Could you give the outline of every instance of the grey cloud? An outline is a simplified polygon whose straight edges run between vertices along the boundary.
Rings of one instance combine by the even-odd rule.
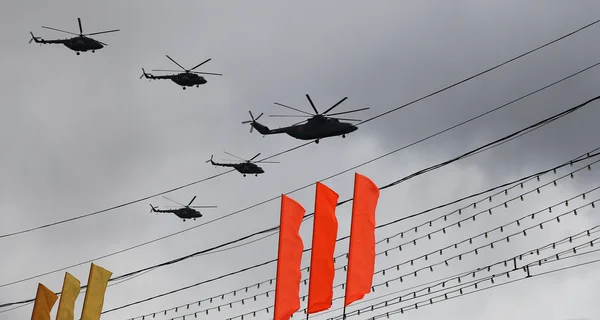
[[[309,93],[321,111],[348,95],[339,111],[369,106],[371,110],[356,114],[360,119],[379,114],[488,67],[591,21],[598,5],[475,4],[441,5],[335,3],[319,5],[281,4],[271,1],[258,4],[206,5],[191,0],[177,4],[157,3],[54,4],[9,2],[2,11],[4,50],[3,115],[0,119],[2,178],[0,234],[67,218],[157,192],[223,171],[204,163],[211,155],[224,158],[223,149],[245,158],[260,152],[267,156],[302,143],[287,137],[262,137],[239,122],[248,119],[248,112],[287,113],[272,102],[276,101],[310,111],[304,93]],[[345,139],[332,138],[276,158],[283,163],[268,165],[265,176],[241,178],[236,172],[168,195],[182,203],[196,194],[198,203],[219,205],[218,209],[203,212],[208,220],[312,182],[413,141],[542,86],[597,61],[596,27],[471,82],[367,124]],[[595,147],[597,107],[591,106],[536,132],[493,150],[412,180],[382,194],[378,220],[383,222],[436,204],[554,165]],[[147,201],[53,228],[0,240],[3,272],[0,283],[4,283],[109,253],[192,226],[173,217],[151,215]],[[449,133],[357,170],[382,184],[444,160],[551,115],[595,95],[596,69],[563,85]],[[557,317],[592,316],[596,305],[568,294],[592,292],[596,278],[583,283],[583,271],[573,271],[560,278],[554,276],[448,302],[406,313],[407,317],[531,318],[543,312]],[[249,245],[162,268],[109,289],[104,307],[108,309],[276,257],[276,235]],[[235,216],[129,252],[96,261],[117,275],[193,252],[279,223],[278,200]],[[106,315],[103,319],[123,319],[235,289],[274,276],[274,265]],[[121,32],[97,37],[110,45],[97,53],[78,56],[63,47],[27,45],[29,31],[46,38],[63,35],[39,28],[40,24],[76,31],[76,16],[81,16],[86,32],[120,27]],[[171,82],[137,80],[143,68],[174,68],[163,55],[168,54],[187,67],[213,57],[203,70],[225,73],[223,77],[210,77],[206,86],[184,91]],[[38,280],[59,291],[63,272],[0,289],[0,301],[11,301],[33,297]],[[352,195],[352,173],[326,181],[343,199]],[[555,201],[564,195],[557,192],[515,211],[515,215]],[[313,186],[292,195],[312,212]],[[350,205],[339,209],[340,234],[348,234]],[[414,247],[411,255],[463,238],[458,234],[425,247]],[[534,246],[521,240],[501,253],[504,257]],[[594,185],[592,178],[569,186],[569,195]],[[597,223],[582,219],[567,225],[570,232]],[[1,314],[0,319],[27,316],[32,308]],[[248,311],[272,304],[272,297],[244,307]],[[275,128],[292,122],[265,117],[265,124]],[[500,219],[470,226],[469,232],[496,225]],[[70,270],[85,283],[87,265]],[[485,260],[473,260],[449,273],[483,264]],[[538,239],[541,243],[558,237],[549,231]],[[309,246],[310,222],[301,231]],[[542,297],[525,305],[527,293]],[[150,202],[162,206],[171,204],[162,198]],[[547,288],[554,288],[563,295],[553,297]],[[342,241],[337,250],[343,253],[348,243]],[[232,315],[243,310],[237,307],[228,311]],[[568,303],[561,310],[557,301]],[[403,257],[377,263],[391,263]]]

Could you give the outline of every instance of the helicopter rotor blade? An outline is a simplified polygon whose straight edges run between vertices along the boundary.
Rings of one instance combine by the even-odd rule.
[[[91,33],[87,34],[84,34],[84,36],[96,35],[100,34],[109,33],[120,31],[120,29],[114,29],[112,30],[104,31]]]
[[[356,112],[371,109],[368,107],[364,107],[366,108],[363,108],[347,111],[335,113],[333,113],[326,116],[332,116],[344,114]]]
[[[304,120],[291,125],[290,127],[296,126],[308,121],[308,119],[306,120]]]
[[[181,73],[181,71],[177,70],[171,70],[157,69],[153,69],[150,71],[166,72],[177,73]]]
[[[349,97],[345,97],[331,107],[322,113],[324,115],[326,114],[333,109],[339,105],[347,99]]]
[[[78,16],[77,20],[78,18],[79,31],[80,29],[80,35],[83,35],[81,20]]]
[[[190,208],[217,208],[217,206],[214,206],[209,205],[205,206],[190,206]]]
[[[189,71],[184,68],[178,63],[174,60],[168,55],[165,56],[177,65],[182,69],[187,72],[187,71]]]
[[[313,117],[313,115],[269,115],[269,117]]]
[[[274,102],[274,104],[290,109],[295,111],[303,113],[308,115],[312,116],[314,115],[307,112],[291,107],[277,102]]]
[[[224,74],[216,73],[202,72],[190,71],[190,73],[201,74],[212,75],[216,75],[221,76]]]
[[[77,36],[78,36],[80,35],[72,32],[71,32],[58,29],[44,26],[41,27],[43,28],[52,30],[66,33],[71,34]]]
[[[168,200],[178,204],[182,206],[186,206],[185,205],[169,198],[165,196],[161,196],[164,198]]]
[[[238,159],[243,161],[247,161],[246,160],[241,158],[226,151],[223,152]]]
[[[188,71],[188,72],[193,70],[206,63],[210,61],[212,59],[210,58],[192,68],[186,71]]]
[[[306,94],[306,96],[315,112],[315,114],[319,114],[319,113],[314,104],[312,100],[308,94]]]
[[[360,121],[362,120],[355,119],[343,118],[331,117],[327,117],[330,118],[339,120],[350,121]]]
[[[252,158],[247,161],[250,162],[260,155],[262,153],[259,153],[253,157]]]
[[[192,202],[196,199],[196,196],[194,196],[188,204],[188,205],[185,206],[189,207],[190,206]]]
[[[253,163],[279,163],[281,162],[273,161],[258,161],[256,162]]]

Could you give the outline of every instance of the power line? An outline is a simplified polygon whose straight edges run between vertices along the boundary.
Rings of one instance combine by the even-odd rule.
[[[559,119],[564,116],[576,111],[594,101],[600,99],[600,95],[583,103],[570,108],[560,113],[545,119],[527,127],[470,151],[459,156],[422,170],[416,172],[410,175],[379,188],[381,190],[392,187],[417,176],[442,167],[459,160],[470,156],[484,149],[488,149],[501,145],[502,143],[523,132],[533,130],[541,126]],[[249,238],[255,235],[277,230],[278,226],[243,237],[239,239],[233,240],[212,248],[200,251],[200,253],[205,253]],[[172,260],[161,264],[156,266],[160,266],[176,263],[199,253]],[[110,280],[115,280],[135,274],[146,270],[156,268],[153,266],[118,277]],[[221,278],[227,276],[238,273],[260,266],[271,263],[267,261],[253,267],[246,268],[241,271],[228,274],[217,278]],[[28,300],[0,305],[2,307],[30,302],[35,299]],[[337,206],[350,202],[353,198],[337,203]],[[312,213],[304,217],[312,216],[315,213]],[[192,287],[202,284],[202,283],[190,286]],[[170,294],[181,290],[177,289],[176,291],[167,294]],[[166,295],[162,294],[155,297]]]
[[[324,181],[380,159],[434,137],[462,125],[493,112],[548,88],[599,65],[599,62],[586,68],[518,98],[500,106],[480,114],[448,128],[387,153],[325,178],[319,181]],[[115,252],[59,269],[7,284],[8,285],[28,280],[85,264],[101,259],[128,251],[162,240],[167,238],[205,225],[226,217],[234,215],[280,198],[277,196],[231,213],[216,219],[173,233],[127,248]],[[224,246],[243,241],[252,237],[273,231],[272,234],[262,237],[262,239],[277,234],[278,227],[267,229],[232,241],[211,249],[218,249]],[[286,193],[290,194],[312,186],[315,183],[312,183],[299,188]],[[507,142],[520,136],[528,132],[524,131],[519,135],[514,136],[504,142]],[[474,153],[473,155],[487,150],[487,147]],[[305,219],[309,218],[312,214],[305,216]],[[251,240],[249,243],[255,242]]]
[[[600,153],[594,154],[589,154],[576,157],[572,160],[568,161],[561,165],[550,168],[531,175],[520,178],[508,183],[503,184],[475,194],[470,195],[454,201],[429,209],[423,211],[418,214],[424,214],[436,209],[442,208],[465,200],[471,198],[511,185],[515,185],[514,186],[504,190],[505,194],[509,190],[520,184],[550,172],[556,173],[556,170],[569,165],[571,166],[579,162],[592,158],[597,157]],[[215,281],[229,276],[247,271],[276,261],[276,259],[269,261],[222,276],[204,281],[192,286],[196,286]],[[154,270],[156,266],[148,268],[117,277],[110,280],[113,281],[129,277],[128,279],[109,285],[110,286],[124,282],[150,271]],[[16,304],[24,303],[28,304],[32,303],[34,299],[30,299],[30,300],[0,305],[0,307],[4,307]],[[379,228],[388,226],[392,223],[388,222],[378,226],[375,228]],[[393,221],[393,223],[397,223],[406,219],[406,217]],[[574,172],[581,170],[582,169],[577,169],[562,177],[569,176]],[[271,282],[275,279],[268,280],[258,284],[259,288],[261,283]],[[337,240],[340,241],[348,237],[347,236]],[[2,311],[3,312],[7,312],[16,308]],[[305,252],[312,250],[310,248],[304,250]],[[490,198],[495,195],[492,195],[485,198],[486,199]],[[586,166],[589,170],[591,164]],[[552,181],[556,181],[562,178],[559,178]],[[82,291],[86,286],[81,287]],[[241,291],[244,289],[234,290],[237,291]],[[596,150],[600,148],[595,148],[592,152]],[[8,284],[2,285],[7,287]],[[252,286],[247,286],[246,289]],[[460,209],[454,211],[458,212]],[[223,296],[224,294],[218,295]]]
[[[600,99],[600,96],[593,97],[587,101],[566,110],[513,133],[484,145],[454,158],[422,170],[416,172],[410,175],[378,188],[382,190],[390,188],[410,179],[417,176],[442,167],[472,155],[483,149],[493,146],[497,146],[503,142],[523,132],[531,130],[559,119],[582,108],[590,103]],[[148,301],[158,297],[164,296],[165,294],[160,295],[135,302],[103,312],[104,313],[117,310],[136,304]],[[336,205],[337,206],[351,201],[353,198],[341,202]],[[193,286],[186,286],[185,289],[193,287]],[[172,293],[182,290],[176,289]]]
[[[398,107],[363,121],[357,124],[362,124],[373,120],[403,108],[409,105],[417,102],[447,90],[453,87],[468,81],[479,76],[489,72],[500,67],[509,63],[532,53],[552,44],[570,36],[587,28],[599,22],[600,20],[597,20],[570,33],[556,39],[543,45],[508,60],[504,62],[493,67],[471,76],[451,85],[441,89],[423,97],[406,104]]]
[[[483,270],[491,271],[491,268],[505,263],[505,267],[509,266],[506,262],[522,257],[535,254],[544,250],[551,248],[555,249],[555,246],[572,239],[574,240],[581,237],[590,235],[592,228],[573,236],[564,238],[561,240],[520,254],[506,260],[501,261],[482,267],[459,273],[443,278],[430,281],[397,291],[361,301],[353,305],[354,306],[383,298],[392,295],[426,286],[428,287],[415,291],[410,292],[409,295],[425,290],[429,291],[433,287],[440,286],[449,281],[457,279],[480,272]],[[332,313],[336,311],[342,311],[344,308],[338,308],[329,310],[318,315],[322,315]],[[382,303],[387,301],[383,301],[358,310],[363,310],[373,308]],[[563,260],[577,256],[581,255],[580,254],[564,257]],[[587,255],[590,251],[583,253]],[[347,315],[353,312],[353,310],[345,315]],[[600,230],[597,230],[592,233],[598,232]],[[397,297],[391,300],[399,299]],[[435,284],[432,286],[429,285]],[[331,320],[332,318],[327,319]]]
[[[465,252],[460,253],[448,258],[444,259],[444,261],[432,264],[413,271],[396,278],[382,281],[372,286],[372,291],[375,292],[375,288],[383,286],[389,287],[389,286],[399,279],[402,283],[402,278],[411,275],[417,276],[418,272],[426,270],[434,271],[433,267],[444,265],[449,266],[448,262],[455,259],[461,260],[466,256],[473,253],[477,255],[479,250],[487,248],[495,249],[494,244],[502,242],[509,238],[522,234],[527,237],[526,231],[539,227],[535,225],[519,231],[502,238],[498,239]],[[550,248],[555,249],[557,245],[564,243],[571,242],[579,238],[592,236],[591,234],[599,232],[600,224],[594,227],[564,238],[562,240],[556,241],[548,245],[530,251],[524,254],[517,255],[515,258],[521,259],[524,255],[538,254],[542,251],[550,249]],[[142,318],[160,313],[165,313],[168,311],[180,309],[186,306],[188,307],[196,303],[200,304],[200,301],[196,301],[161,311],[146,314],[142,316],[138,316],[130,319]],[[228,305],[230,308],[234,305],[243,304],[244,300],[251,300],[251,297],[247,297],[240,300],[228,302],[227,304],[212,307],[198,312],[206,312],[209,310],[217,310]],[[383,270],[375,271],[373,275],[382,274],[384,277],[386,274],[385,270],[389,270],[393,269],[400,270],[400,266],[407,264],[419,259],[420,258],[410,259]],[[588,204],[581,206],[562,215],[561,216],[567,215],[590,205],[590,202]],[[439,248],[433,251],[430,255],[440,252],[455,245],[453,245],[443,248]],[[488,272],[491,267],[505,263],[511,259],[501,261],[489,266],[488,267]],[[269,296],[270,292],[274,294],[275,290],[270,290],[259,294]],[[244,316],[257,313],[261,310],[256,310],[243,314]],[[339,287],[344,288],[344,282],[333,287],[334,290]],[[333,298],[333,301],[343,299],[345,295],[343,295]],[[456,243],[456,245],[467,242],[471,239],[468,238],[460,242]],[[308,295],[304,295],[299,298],[304,302]],[[542,224],[555,220],[555,218],[550,219],[542,222]],[[272,305],[261,309],[262,310],[275,307]],[[522,219],[528,218],[531,214],[526,214]],[[558,206],[564,203],[564,201],[560,201],[556,206]],[[498,229],[498,227],[487,232],[491,232]],[[258,295],[254,295],[254,300],[255,302]],[[477,272],[482,269],[478,269],[471,272]],[[202,302],[209,300],[210,299],[203,299]],[[516,224],[516,220],[510,224]],[[214,298],[210,298],[211,303]]]
[[[524,257],[536,254],[538,255],[543,251],[551,249],[555,249],[562,244],[570,243],[580,238],[589,237],[594,233],[600,232],[600,230],[595,230],[600,227],[598,224],[597,226],[563,238],[562,239],[526,252],[504,260],[499,261],[489,265],[475,269],[442,279],[444,284],[449,281],[456,280],[460,282],[460,278],[469,275],[481,272],[485,270],[490,271],[492,267],[500,266],[504,263],[504,268],[508,266],[508,261],[512,261],[516,259],[521,259]],[[247,297],[243,299],[229,302],[225,304],[211,307],[183,315],[185,317],[194,315],[195,317],[199,313],[205,313],[208,315],[210,311],[214,310],[219,311],[228,305],[231,309],[234,305],[243,304],[244,300],[256,300],[257,294],[253,297]],[[202,302],[213,302],[213,298],[206,299],[181,305],[177,307],[145,314],[141,316],[137,316],[129,319],[133,320],[152,316],[153,317],[158,314],[162,314],[166,315],[168,311],[182,309],[185,307],[189,308],[191,305]],[[273,304],[269,306],[261,308],[258,310],[247,312],[241,315],[238,315],[234,317],[229,317],[228,320],[238,318],[249,315],[256,316],[256,314],[262,311],[268,311],[273,308]],[[393,280],[387,280],[373,286],[376,287],[384,285],[388,286],[388,282]],[[587,242],[582,246],[587,246],[600,239],[600,237]],[[260,294],[269,297],[269,292],[274,292],[274,289]],[[574,250],[571,248],[557,254],[559,255]],[[338,300],[343,298],[343,295],[338,297],[333,298],[333,301]],[[304,302],[307,296],[305,295],[300,297]],[[499,239],[491,243],[503,241],[505,239]],[[575,248],[582,248],[581,244]],[[176,319],[183,316],[179,316],[171,319]],[[371,300],[381,298],[381,297],[370,299]],[[306,309],[303,309],[304,313],[306,314]],[[331,309],[328,313],[335,311]],[[438,281],[433,281],[427,284],[436,282]],[[490,247],[490,244],[485,245]],[[467,253],[463,253],[465,256]],[[339,285],[333,288],[339,287],[339,286]],[[400,291],[406,291],[406,289]],[[420,290],[414,293],[418,293]],[[445,260],[450,260],[451,258]],[[424,285],[419,285],[418,287]]]
[[[536,277],[585,265],[600,262],[600,259],[593,260],[557,269],[551,270],[537,274],[531,274],[529,270],[533,267],[538,267],[550,263],[561,261],[560,259],[552,260],[548,256],[547,258],[538,260],[523,267],[526,270],[517,269],[494,275],[485,277],[486,278],[471,281],[464,285],[460,286],[453,286],[460,288],[426,300],[419,301],[409,306],[387,312],[369,318],[367,319],[373,320],[399,313],[425,306],[444,301],[500,286]],[[510,277],[510,274],[519,270],[524,277],[502,283],[496,284],[494,279],[498,279],[502,276]],[[600,249],[596,249],[585,252],[578,253],[562,258],[563,260],[588,254],[600,251]],[[492,286],[479,289],[477,286],[485,282],[492,282]],[[388,306],[394,304],[401,303],[401,297],[397,297],[391,300],[399,300],[397,301],[389,301]],[[462,290],[473,286],[476,290],[466,293]],[[575,252],[578,246],[570,249],[564,252]],[[460,293],[455,296],[449,297],[449,293]],[[435,292],[426,294],[424,296],[447,290],[446,289]],[[371,306],[374,311],[383,307],[379,307]],[[594,246],[592,241],[584,246]],[[407,300],[414,300],[414,297]],[[434,301],[437,297],[440,300]]]
[[[571,32],[544,44],[483,71],[445,87],[427,95],[368,119],[357,124],[358,125],[371,121],[408,106],[445,91],[496,69],[511,62],[523,57],[586,29],[600,22],[600,19],[590,23]],[[104,209],[63,220],[23,230],[0,235],[0,239],[34,231],[91,216],[106,212],[147,200],[157,196],[169,193],[197,184],[204,182],[235,171],[234,169],[214,175],[192,182],[164,191],[140,198]],[[310,141],[259,160],[257,161],[263,161],[301,148],[315,142]]]

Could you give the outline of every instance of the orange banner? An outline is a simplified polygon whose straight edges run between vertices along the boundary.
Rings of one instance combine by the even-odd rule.
[[[302,275],[300,270],[302,255],[304,248],[303,241],[299,234],[300,227],[305,211],[305,209],[296,201],[282,194],[281,201],[280,227],[277,268],[274,313],[274,320],[289,320],[292,314],[299,310],[300,306],[300,284]]]
[[[361,299],[371,291],[375,261],[375,213],[378,201],[380,191],[376,185],[368,178],[355,172],[354,195],[351,226],[347,275],[345,299],[344,306]]]
[[[310,279],[308,299],[308,314],[314,313],[329,309],[332,305],[333,293],[333,284],[335,272],[335,268],[333,260],[338,227],[338,223],[335,212],[339,195],[324,184],[317,182],[316,187],[315,207],[310,270]]]

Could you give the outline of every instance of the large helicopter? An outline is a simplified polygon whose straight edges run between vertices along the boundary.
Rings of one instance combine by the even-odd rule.
[[[326,114],[332,110],[348,98],[345,97],[328,109],[322,113],[319,113],[309,95],[305,94],[315,112],[314,115],[304,111],[276,102],[275,104],[289,109],[303,113],[308,115],[270,115],[270,117],[311,117],[308,119],[287,127],[283,127],[275,129],[270,129],[256,121],[264,114],[262,113],[255,119],[251,111],[249,111],[252,120],[242,122],[243,124],[250,123],[251,126],[250,133],[254,127],[260,133],[264,135],[277,134],[284,133],[297,139],[306,140],[316,139],[315,143],[319,143],[319,139],[341,135],[343,139],[348,134],[357,130],[357,126],[347,122],[340,122],[340,120],[353,121],[359,121],[361,120],[332,117],[331,116],[355,112],[369,109],[368,107],[349,111],[335,113],[327,115]]]
[[[169,79],[175,83],[181,86],[185,90],[187,86],[191,87],[194,86],[199,87],[199,86],[207,83],[207,80],[203,77],[197,74],[218,75],[223,75],[218,73],[211,73],[191,71],[206,63],[212,59],[210,58],[190,69],[185,69],[178,63],[167,55],[165,56],[185,71],[177,74],[157,76],[150,74],[145,72],[144,68],[142,68],[143,73],[140,77],[140,79],[143,77],[153,80],[160,79]],[[151,71],[172,72],[180,72],[175,70],[153,70]]]
[[[213,161],[213,157],[212,154],[210,159],[206,161],[206,163],[210,162],[212,164],[216,166],[228,167],[232,167],[242,174],[243,174],[244,178],[247,174],[253,174],[257,177],[259,173],[260,174],[264,173],[264,169],[263,169],[255,163],[278,163],[280,162],[264,161],[260,161],[254,162],[252,161],[262,153],[259,153],[250,159],[246,160],[225,151],[227,154],[237,158],[245,162],[240,163],[218,163]]]
[[[81,22],[81,18],[77,18],[79,26],[80,33],[78,34],[71,32],[49,27],[43,26],[41,27],[48,29],[75,35],[76,37],[65,39],[49,40],[45,40],[39,37],[34,36],[33,32],[30,32],[32,38],[29,42],[35,41],[36,43],[45,44],[62,44],[68,48],[76,52],[77,55],[80,55],[80,52],[85,52],[90,51],[93,53],[97,50],[101,49],[108,44],[106,44],[97,40],[87,37],[87,36],[120,31],[117,29],[87,34],[83,34]]]
[[[174,209],[161,210],[155,207],[150,204],[151,208],[150,212],[163,213],[172,213],[183,220],[185,222],[186,219],[191,219],[195,220],[203,216],[200,212],[191,208],[216,208],[216,206],[191,206],[192,202],[196,199],[195,195],[188,204],[189,205],[184,205],[178,202],[163,196],[166,199],[183,206],[182,208]]]

